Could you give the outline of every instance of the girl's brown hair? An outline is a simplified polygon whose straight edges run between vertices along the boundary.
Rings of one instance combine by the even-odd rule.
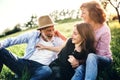
[[[101,23],[104,23],[106,20],[106,13],[105,13],[103,8],[102,7],[98,2],[94,1],[89,1],[91,2],[86,2],[81,5],[80,8],[80,9],[84,9],[84,8],[88,10],[90,19],[97,23],[103,24]]]
[[[93,29],[91,25],[87,23],[79,23],[81,24],[76,24],[75,26],[77,29],[80,35],[83,40],[82,45],[81,43],[81,47],[83,51],[87,51],[87,53],[95,53],[96,49],[95,51],[95,40],[96,42]]]

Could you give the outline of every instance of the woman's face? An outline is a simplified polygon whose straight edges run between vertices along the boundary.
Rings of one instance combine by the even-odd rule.
[[[74,27],[72,35],[72,43],[77,44],[79,44],[82,40],[80,34],[79,35],[78,31],[76,27]]]
[[[89,17],[89,13],[87,9],[86,8],[82,8],[81,11],[81,19],[82,17],[84,21],[88,23],[91,21]]]

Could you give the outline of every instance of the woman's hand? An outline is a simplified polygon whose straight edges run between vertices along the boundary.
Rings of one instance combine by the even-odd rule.
[[[55,36],[59,37],[63,40],[66,41],[68,39],[58,31],[56,29],[54,32]]]
[[[42,44],[38,43],[37,42],[36,47],[38,50],[47,50],[57,52],[57,53],[60,52],[60,51],[63,47],[65,45],[57,46],[46,46]]]
[[[68,61],[71,63],[72,68],[75,68],[79,66],[79,60],[76,59],[73,55],[69,55]]]
[[[37,45],[36,43],[36,48],[39,50],[47,49],[45,48],[47,47],[39,43]]]

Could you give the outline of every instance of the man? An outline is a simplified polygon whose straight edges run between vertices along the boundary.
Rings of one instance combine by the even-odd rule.
[[[39,27],[36,32],[28,33],[18,36],[14,38],[9,38],[0,43],[0,73],[4,64],[8,67],[16,74],[20,77],[21,77],[26,74],[24,73],[27,72],[30,76],[30,80],[42,80],[46,78],[50,75],[52,71],[51,70],[47,65],[49,65],[51,61],[53,61],[56,57],[58,50],[59,52],[64,41],[60,38],[56,36],[55,37],[54,30],[54,23],[50,17],[51,16],[46,15],[44,16],[42,16],[38,19]],[[5,49],[6,48],[10,46],[12,46],[17,44],[21,44],[23,43],[27,43],[26,54],[25,52],[24,58],[18,58],[14,57],[12,53]],[[46,46],[46,50],[41,47],[44,45]]]

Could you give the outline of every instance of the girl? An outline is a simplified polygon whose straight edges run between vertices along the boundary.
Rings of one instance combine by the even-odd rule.
[[[69,39],[68,40],[65,46],[60,52],[58,55],[58,58],[51,63],[50,66],[53,71],[52,79],[50,80],[70,80],[74,73],[74,69],[78,66],[84,63],[86,60],[89,53],[95,53],[94,42],[95,44],[94,32],[90,24],[86,23],[79,23],[81,24],[76,24],[74,27],[72,35],[73,36]],[[74,58],[75,60],[79,61],[79,64],[75,64],[73,61]]]

